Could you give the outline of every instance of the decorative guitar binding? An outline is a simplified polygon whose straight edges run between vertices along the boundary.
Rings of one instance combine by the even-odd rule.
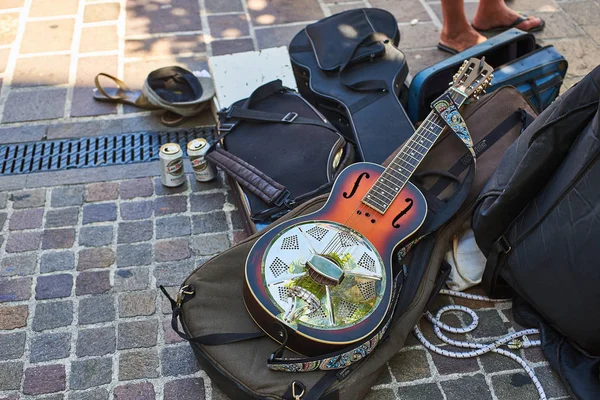
[[[267,334],[283,345],[277,358],[285,347],[297,353],[313,357],[308,360],[269,361],[269,367],[278,370],[307,370],[340,368],[369,354],[387,329],[401,282],[392,275],[392,257],[397,246],[405,246],[424,221],[427,214],[427,204],[422,192],[408,180],[447,125],[469,146],[470,137],[458,109],[466,100],[483,92],[491,81],[493,69],[482,60],[473,58],[463,63],[446,93],[432,104],[433,110],[386,168],[372,163],[357,163],[348,167],[339,175],[324,206],[316,212],[289,220],[267,231],[253,246],[246,261],[245,304],[252,318]]]

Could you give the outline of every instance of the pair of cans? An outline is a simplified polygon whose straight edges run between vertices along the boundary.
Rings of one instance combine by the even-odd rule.
[[[179,186],[184,183],[185,179],[183,159],[183,154],[180,146],[176,143],[168,143],[161,146],[159,157],[162,184],[168,187],[174,187]],[[191,140],[187,145],[187,153],[193,168],[194,175],[197,181],[202,182],[210,181],[216,177],[216,169],[214,165],[208,161],[205,156],[209,149],[206,139],[202,138]]]

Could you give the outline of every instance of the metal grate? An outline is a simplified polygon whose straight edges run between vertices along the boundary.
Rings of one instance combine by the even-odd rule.
[[[214,127],[203,127],[174,132],[142,132],[116,135],[45,141],[0,145],[0,175],[10,175],[49,171],[117,165],[146,162],[158,160],[160,145],[173,142],[179,144],[185,153],[187,143],[194,138],[205,137],[210,143],[215,139]]]

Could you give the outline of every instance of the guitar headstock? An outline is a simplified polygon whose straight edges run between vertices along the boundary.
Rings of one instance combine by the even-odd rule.
[[[465,100],[473,95],[476,98],[483,94],[493,78],[493,68],[485,62],[484,56],[482,59],[473,58],[464,61],[456,74],[454,75],[453,80],[450,84],[451,86],[465,96]]]

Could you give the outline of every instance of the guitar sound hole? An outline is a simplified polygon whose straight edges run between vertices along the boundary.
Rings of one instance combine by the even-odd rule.
[[[374,223],[377,221],[375,219],[371,219],[371,223],[375,224]]]

